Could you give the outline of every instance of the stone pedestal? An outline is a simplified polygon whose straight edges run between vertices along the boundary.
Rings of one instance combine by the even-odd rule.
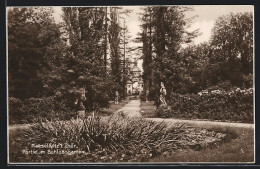
[[[168,109],[168,105],[166,104],[160,104],[160,106],[159,107],[163,109],[167,109],[166,110]]]

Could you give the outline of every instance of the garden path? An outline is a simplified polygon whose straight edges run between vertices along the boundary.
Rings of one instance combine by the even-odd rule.
[[[124,112],[126,114],[131,117],[141,117],[140,110],[140,100],[131,100],[130,102],[126,104],[123,108],[118,111],[120,111]]]

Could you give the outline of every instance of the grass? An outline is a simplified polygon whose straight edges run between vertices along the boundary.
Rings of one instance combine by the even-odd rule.
[[[108,108],[102,108],[98,114],[98,115],[103,116],[107,116],[112,115],[112,114],[120,109],[127,104],[130,100],[128,97],[127,99],[123,100],[117,104],[114,103],[116,102],[111,102]]]
[[[253,162],[254,160],[254,131],[252,130],[247,130],[245,128],[242,134],[228,142],[224,143],[222,143],[217,147],[210,149],[204,149],[200,151],[196,151],[189,149],[181,150],[181,149],[171,154],[163,155],[161,155],[155,158],[148,160],[151,162],[230,162],[228,163],[237,162]]]
[[[140,106],[142,111],[141,112],[142,117],[145,118],[149,118],[158,117],[157,113],[156,112],[156,106],[154,105],[154,101],[144,102],[142,101]]]

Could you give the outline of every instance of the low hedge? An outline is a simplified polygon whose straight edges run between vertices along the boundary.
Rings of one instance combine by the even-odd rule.
[[[16,124],[33,123],[37,121],[39,120],[37,119],[60,120],[67,120],[71,118],[76,116],[76,113],[69,110],[65,104],[61,101],[57,101],[55,97],[32,98],[21,100],[17,98],[10,97],[8,102],[9,108],[9,124]]]
[[[253,112],[254,112],[253,103],[253,89],[242,90],[238,88],[236,90],[227,92],[218,90],[208,91],[203,91],[196,94],[175,94],[177,93],[172,94],[168,109],[161,107],[157,108],[157,112],[160,117],[167,118],[173,118],[196,119],[204,119],[225,121],[229,121],[249,123],[253,123],[254,119]]]

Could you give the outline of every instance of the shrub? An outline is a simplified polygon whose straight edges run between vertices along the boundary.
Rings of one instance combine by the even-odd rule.
[[[144,89],[142,92],[141,90],[140,99],[142,101],[146,101],[146,91]]]
[[[235,88],[235,86],[232,86],[231,82],[229,81],[225,81],[221,82],[216,85],[212,86],[207,89],[209,91],[215,90],[228,91],[236,89]]]
[[[76,115],[76,114],[71,111],[67,107],[62,101],[57,101],[55,97],[32,98],[26,99],[22,101],[22,100],[15,98],[10,97],[9,100],[9,124],[17,124],[28,123],[32,123],[36,121],[40,118],[51,120],[56,120],[60,119],[63,120],[67,120]]]
[[[9,101],[9,108],[8,106],[9,112],[9,124],[14,124],[18,122],[19,121],[21,122],[19,123],[23,123],[25,119],[24,116],[24,112],[23,114],[22,110],[23,112],[22,107],[23,104],[21,100],[17,98],[10,97],[8,103]],[[19,118],[20,120],[18,120]]]
[[[244,122],[249,123],[253,123],[253,89],[242,90],[238,87],[236,90],[227,92],[226,91],[216,90],[207,91],[205,90],[196,94],[172,94],[171,100],[169,102],[170,109],[166,110],[162,108],[158,108],[157,111],[160,117],[168,118],[170,117],[179,118],[208,119],[212,120],[231,121]]]
[[[159,90],[155,87],[151,87],[149,92],[148,99],[149,101],[153,101],[158,100],[154,98],[158,98],[156,96],[156,91]]]
[[[245,87],[250,88],[248,87],[253,86],[253,77],[255,77],[251,74],[247,74],[249,75],[244,75],[243,78],[243,82],[242,82]]]

